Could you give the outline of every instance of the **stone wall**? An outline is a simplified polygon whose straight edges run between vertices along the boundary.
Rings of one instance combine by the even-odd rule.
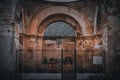
[[[104,46],[106,53],[106,67],[107,71],[111,76],[113,78],[116,80],[119,80],[120,78],[118,75],[120,72],[120,59],[119,61],[120,53],[120,40],[119,42],[120,34],[119,36],[120,30],[120,11],[118,7],[120,5],[120,1],[114,0],[109,0],[111,1],[106,0],[104,3],[106,11],[104,12],[106,13],[102,13],[102,21],[101,19],[102,24],[101,22],[102,27],[102,31]]]
[[[8,78],[9,79],[13,73],[15,70],[15,48],[16,50],[15,46],[16,48],[15,39],[15,34],[14,27],[15,29],[14,24],[14,16],[15,16],[14,14],[16,6],[18,0],[11,0],[13,1],[9,0],[1,0],[0,3],[0,56],[1,54],[0,59],[0,78],[4,79]],[[12,73],[10,73],[11,71]]]

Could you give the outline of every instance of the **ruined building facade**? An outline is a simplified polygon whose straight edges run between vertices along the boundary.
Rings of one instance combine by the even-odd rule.
[[[26,67],[26,68],[20,70],[24,70],[29,68],[33,70],[40,69],[51,69],[52,67],[58,68],[56,72],[60,72],[59,67],[56,67],[56,65],[51,65],[47,65],[49,60],[54,59],[59,62],[63,57],[63,59],[68,58],[72,61],[71,64],[74,63],[77,65],[70,65],[81,73],[85,71],[86,72],[94,72],[97,66],[101,71],[102,69],[102,73],[110,74],[112,77],[116,76],[118,72],[119,74],[120,60],[119,61],[120,54],[120,40],[119,42],[120,34],[120,13],[119,6],[120,2],[116,0],[81,0],[70,2],[53,2],[38,0],[1,0],[0,3],[0,39],[0,54],[1,52],[0,61],[0,72],[4,74],[1,75],[6,76],[7,74],[10,78],[15,72],[19,66]],[[59,30],[57,31],[53,29],[49,30],[54,32],[55,36],[49,34],[52,34],[52,32],[46,32],[48,33],[46,36],[45,33],[48,27],[55,23],[60,23],[60,24],[56,26],[58,27],[64,24],[70,26],[73,31],[74,35],[70,35],[66,36],[67,35],[60,36],[65,33],[64,29],[61,35],[57,35],[57,32],[59,32]],[[97,57],[99,59],[97,64],[93,59]],[[19,61],[23,63],[18,64]],[[66,72],[70,70],[65,69]],[[58,63],[57,66],[59,66]]]

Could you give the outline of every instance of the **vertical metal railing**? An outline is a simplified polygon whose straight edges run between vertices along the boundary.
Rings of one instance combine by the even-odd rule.
[[[76,67],[77,67],[76,60],[76,49],[74,49],[74,80],[77,80],[77,76]]]
[[[63,80],[63,48],[61,51],[61,71],[62,75],[61,73],[61,79]]]
[[[65,62],[65,58],[64,54],[68,54],[72,52],[73,51],[53,50],[52,52],[48,50],[44,51],[40,50],[33,51],[32,55],[27,52],[29,51],[25,50],[18,50],[16,53],[16,70],[20,72],[26,72],[24,71],[29,72],[37,72],[41,73],[46,72],[46,71],[46,70],[50,70],[55,69],[55,66],[51,67],[49,66],[54,65],[56,65],[56,69],[60,69],[58,70],[55,71],[59,73],[64,73],[64,67],[66,63]],[[103,70],[105,67],[105,58],[104,54],[105,55],[104,51],[96,50],[97,51],[89,50],[79,51],[75,49],[73,52],[74,56],[73,54],[73,57],[71,57],[73,61],[72,66],[73,64],[73,70],[74,68],[73,72],[75,80],[76,78],[76,73],[83,73],[83,71],[86,72],[90,72],[94,71],[95,65],[93,63],[93,56],[101,56],[103,59],[103,63],[100,65],[98,66],[102,66]],[[40,63],[39,58],[41,57],[45,57],[43,56],[47,56],[46,57],[47,60],[45,60],[44,58],[40,59],[42,60],[41,62],[43,63]],[[51,60],[56,60],[55,64],[54,62],[50,62],[50,57],[51,55],[53,59]],[[55,54],[58,54],[58,53],[62,54],[58,56],[61,56],[56,58],[57,55]],[[39,53],[45,54],[42,56],[40,56]],[[49,58],[47,58],[48,55]],[[63,75],[60,76],[63,77]],[[48,72],[49,72],[51,71],[47,71]],[[58,58],[60,59],[57,59]],[[42,70],[44,71],[41,71]]]

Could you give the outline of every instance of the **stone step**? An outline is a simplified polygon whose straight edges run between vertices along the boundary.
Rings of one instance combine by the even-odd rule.
[[[0,15],[0,19],[10,19],[10,15]]]
[[[10,5],[8,4],[0,3],[0,8],[10,8]]]
[[[0,15],[8,14],[12,14],[10,12],[10,9],[8,9],[0,8]]]
[[[5,23],[1,22],[0,23],[0,27],[3,26],[7,26],[11,24],[8,22],[3,22]]]
[[[8,16],[12,14],[11,12],[0,12],[1,17],[3,15],[4,16]]]
[[[30,80],[38,80],[36,79],[43,80],[61,80],[61,73],[22,73],[21,77],[23,78],[21,79]],[[77,80],[86,80],[91,76],[95,76],[96,74],[94,73],[77,73]],[[101,75],[103,73],[99,73],[98,75]]]
[[[2,11],[6,11],[6,10],[10,11],[10,8],[8,7],[9,8],[5,7],[1,7],[0,10]]]
[[[0,22],[0,24],[10,24],[10,20],[5,20],[1,19]]]
[[[0,23],[3,23],[6,22],[4,23],[9,22],[10,24],[10,19],[0,19]]]
[[[11,5],[11,0],[4,0],[2,1],[0,0],[0,7],[4,8],[2,7],[9,8]]]
[[[0,19],[10,19],[11,17],[12,16],[8,13],[0,13]]]
[[[2,24],[2,23],[0,23],[0,30],[2,27],[5,28],[5,27],[7,28],[8,27],[10,26],[10,24]],[[4,26],[4,27],[3,26]]]

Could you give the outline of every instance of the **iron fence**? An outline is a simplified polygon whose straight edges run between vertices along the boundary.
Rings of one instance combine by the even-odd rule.
[[[16,55],[16,61],[17,71],[22,72],[31,72],[48,73],[61,73],[62,71],[65,72],[73,72],[75,71],[79,73],[86,73],[103,72],[105,68],[105,54],[103,50],[81,50],[83,51],[77,50],[17,50]]]

